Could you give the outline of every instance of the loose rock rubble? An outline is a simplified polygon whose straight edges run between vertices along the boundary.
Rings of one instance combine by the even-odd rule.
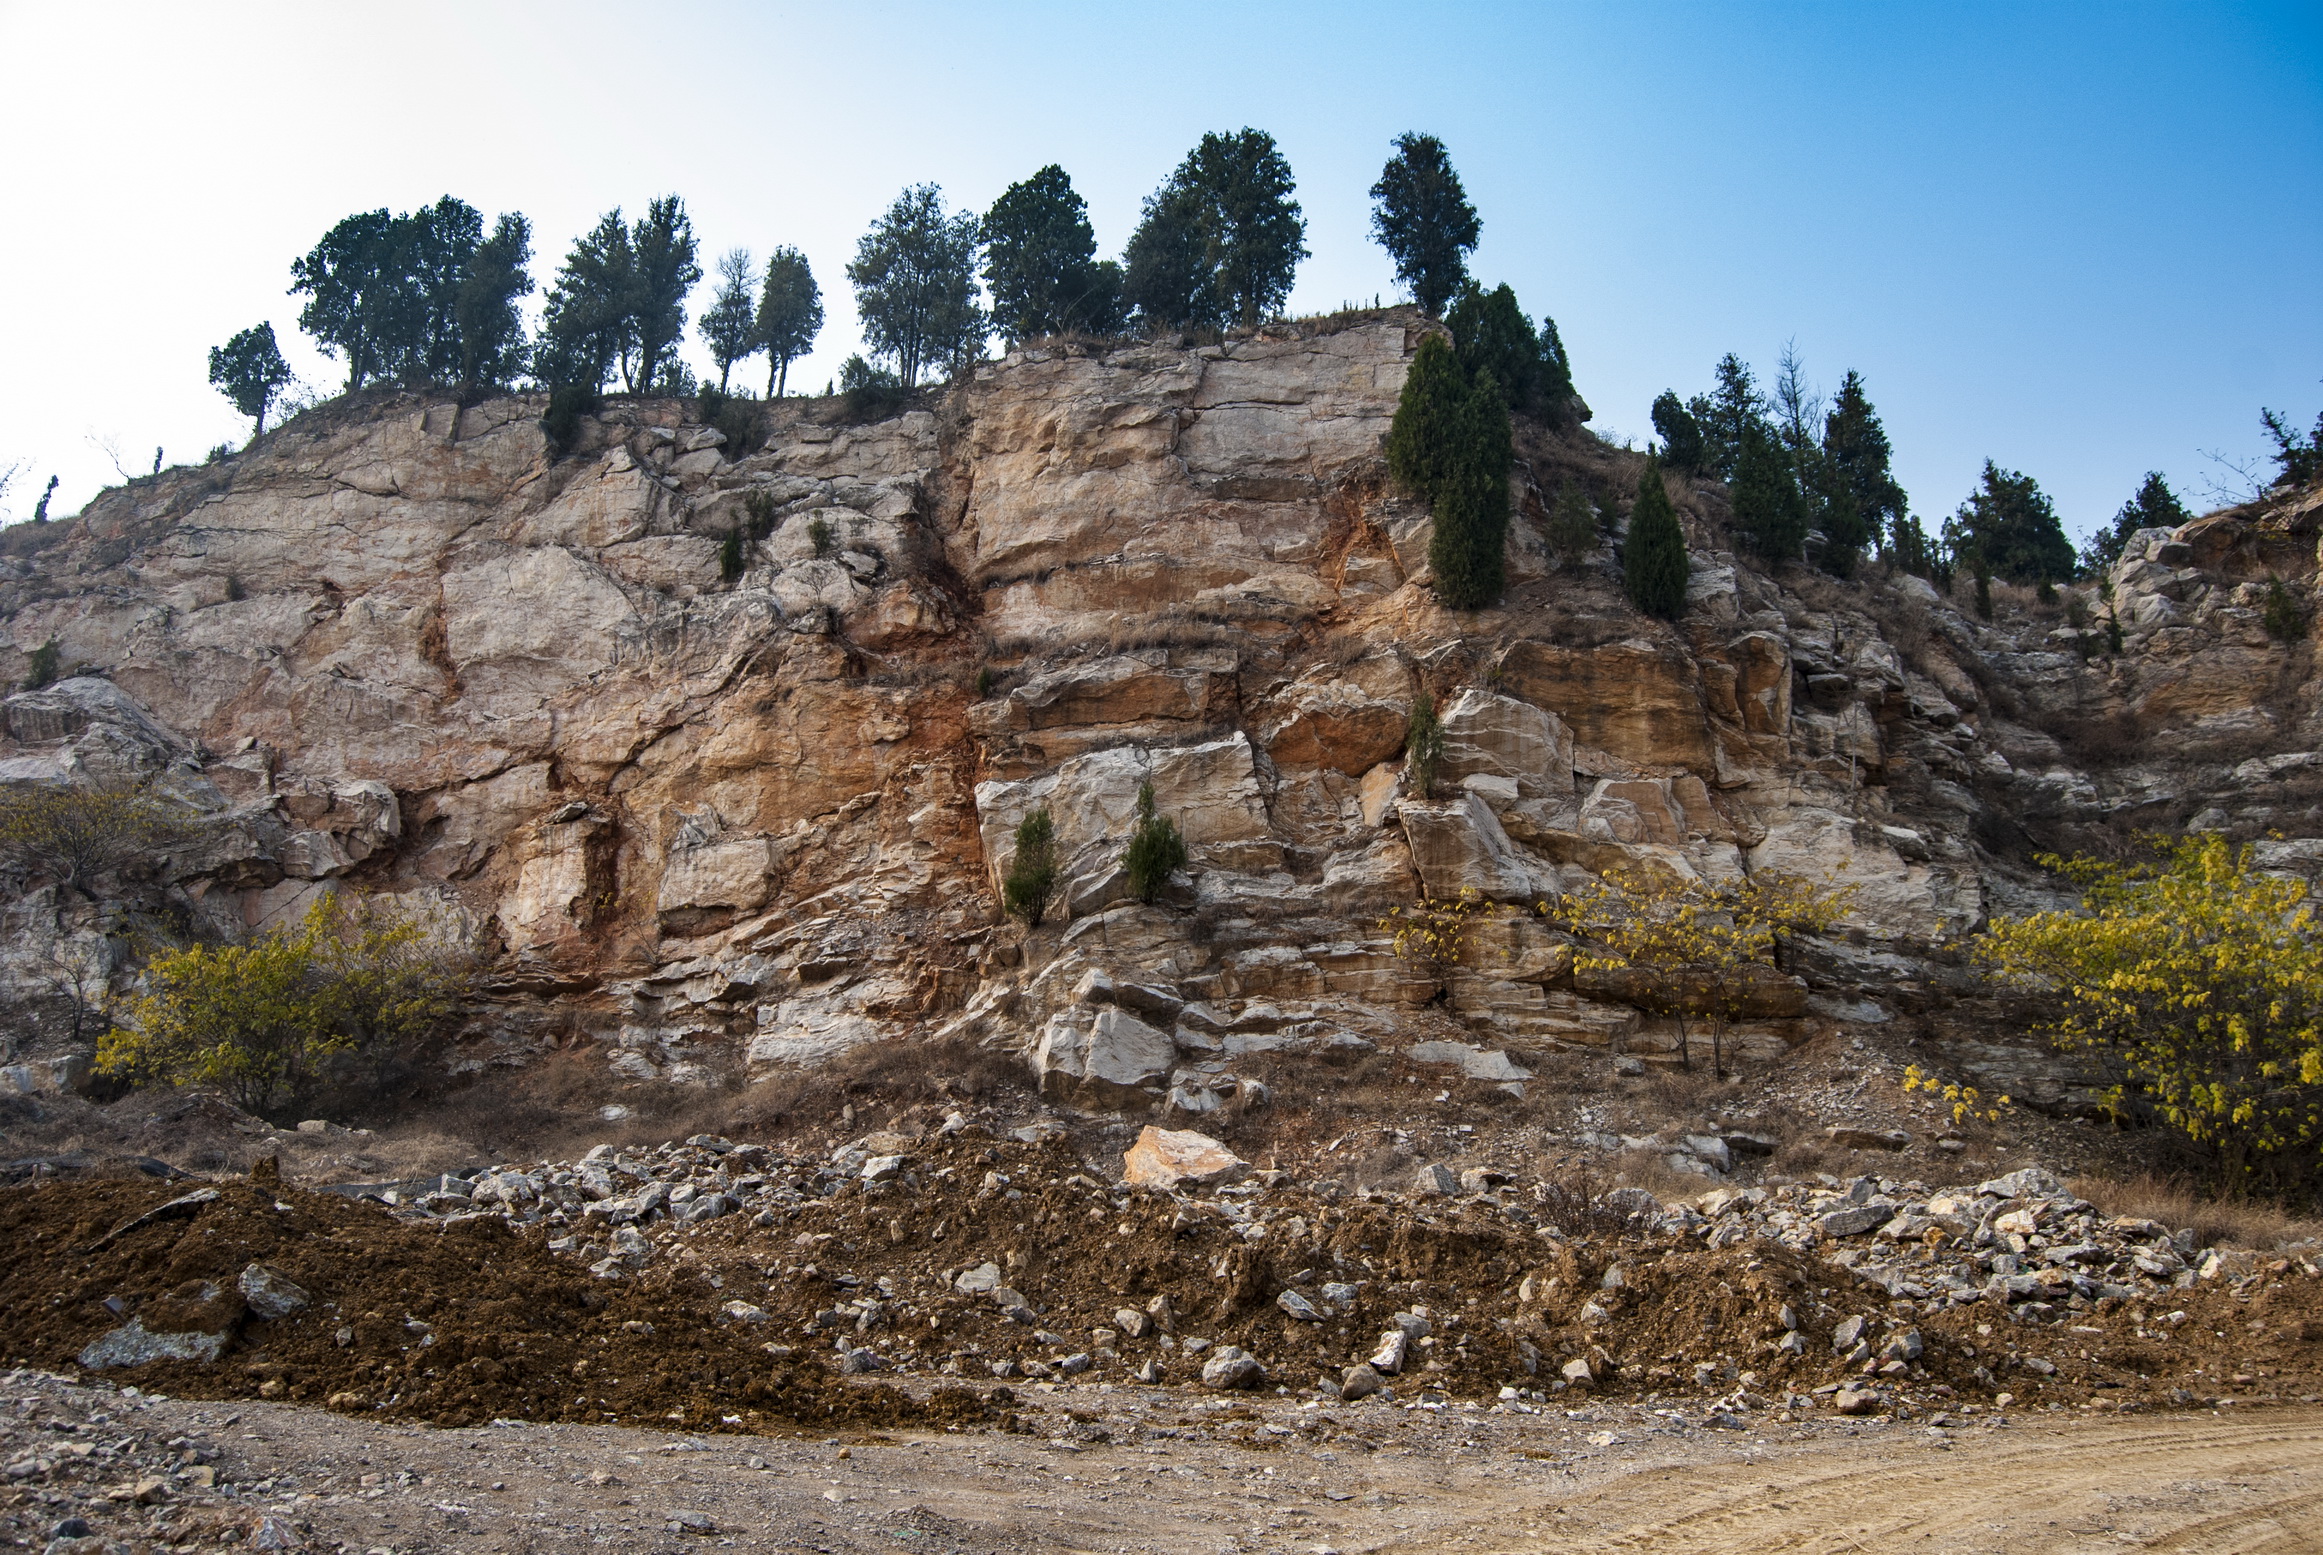
[[[1715,1190],[1688,1204],[1621,1187],[1577,1206],[1553,1184],[1483,1167],[1398,1195],[1263,1172],[1207,1189],[1141,1190],[1098,1176],[1057,1140],[993,1138],[956,1118],[923,1139],[875,1132],[811,1160],[717,1137],[334,1195],[220,1183],[200,1202],[146,1183],[54,1184],[3,1198],[14,1239],[43,1253],[0,1276],[13,1356],[201,1393],[314,1399],[340,1409],[453,1420],[681,1418],[703,1427],[766,1429],[808,1421],[913,1417],[1004,1423],[1018,1402],[1001,1384],[1104,1381],[1410,1402],[1465,1397],[1523,1410],[1578,1396],[1704,1396],[1715,1412],[1911,1413],[2019,1402],[2100,1407],[2313,1397],[2323,1382],[2323,1274],[2310,1247],[2271,1257],[2212,1248],[2154,1223],[2103,1218],[2038,1168],[1951,1190],[1867,1177]],[[1187,1160],[1232,1159],[1216,1141],[1181,1133],[1169,1148]]]

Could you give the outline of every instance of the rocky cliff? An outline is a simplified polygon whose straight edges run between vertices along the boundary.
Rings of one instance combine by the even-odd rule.
[[[2139,828],[2220,827],[2300,870],[2323,860],[2323,719],[2308,641],[2270,637],[2260,609],[2270,577],[2307,601],[2323,498],[2313,492],[2139,536],[2109,581],[2121,652],[2093,589],[2049,607],[2008,596],[1987,624],[1911,577],[1772,575],[1729,554],[1717,489],[1682,493],[1695,570],[1688,613],[1671,628],[1627,608],[1610,550],[1557,567],[1539,537],[1544,495],[1579,480],[1617,533],[1637,457],[1582,436],[1525,427],[1508,601],[1473,615],[1439,610],[1425,578],[1427,515],[1390,489],[1379,449],[1423,321],[1398,309],[1315,320],[1213,345],[1023,350],[892,420],[851,425],[840,401],[778,401],[742,447],[671,402],[616,402],[552,449],[535,399],[362,398],[307,414],[232,459],[111,490],[72,523],[12,532],[0,576],[1,671],[22,682],[36,647],[56,643],[66,678],[8,698],[0,782],[162,777],[219,821],[155,869],[180,910],[237,931],[276,922],[328,888],[420,894],[457,906],[496,954],[492,997],[460,1052],[469,1068],[590,1041],[626,1076],[696,1082],[949,1030],[1017,1048],[1061,1101],[1197,1114],[1233,1099],[1238,1054],[1413,1044],[1481,1079],[1521,1085],[1528,1055],[1563,1046],[1665,1055],[1675,1034],[1539,916],[1508,915],[1445,977],[1397,956],[1379,919],[1423,893],[1533,905],[1615,862],[1651,859],[1688,873],[1843,869],[1859,894],[1842,931],[1800,947],[1738,1034],[1747,1059],[1765,1064],[1832,1030],[1877,1031],[2057,1104],[2074,1090],[1948,946],[1990,913],[2044,899],[2036,849],[2120,847]],[[1063,908],[1029,937],[999,914],[996,887],[1019,818],[1045,804],[1070,862]],[[1188,840],[1191,866],[1155,905],[1131,900],[1117,859],[1142,782]],[[1400,747],[1421,687],[1442,707],[1448,748],[1436,799],[1406,792]],[[16,947],[102,927],[40,890],[11,906]],[[740,529],[744,567],[729,579],[720,552]]]

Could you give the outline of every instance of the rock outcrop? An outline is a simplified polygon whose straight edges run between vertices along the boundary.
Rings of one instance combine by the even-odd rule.
[[[1636,457],[1585,437],[1524,428],[1509,598],[1495,610],[1446,613],[1426,586],[1427,515],[1390,489],[1379,449],[1424,320],[1395,309],[1278,327],[1216,345],[1031,348],[979,367],[938,402],[865,426],[827,399],[764,406],[759,444],[736,448],[677,401],[613,402],[562,452],[542,436],[539,398],[360,397],[300,417],[235,458],[134,482],[0,555],[1,671],[53,641],[66,678],[8,698],[0,783],[162,781],[214,822],[152,871],[186,910],[247,933],[339,887],[440,899],[478,926],[502,974],[462,1062],[517,1061],[545,1042],[596,1039],[623,1074],[682,1081],[944,1031],[1011,1046],[1074,1103],[1189,1113],[1249,1100],[1234,1059],[1249,1051],[1348,1052],[1469,1026],[1498,1083],[1520,1084],[1526,1050],[1562,1045],[1666,1055],[1677,1036],[1648,989],[1574,968],[1571,942],[1534,912],[1585,875],[1630,862],[1711,878],[1770,868],[1841,877],[1859,889],[1840,932],[1796,947],[1734,1036],[1765,1060],[1824,1031],[1901,1021],[1955,1064],[2041,1101],[2069,1102],[2074,1079],[2015,1037],[2007,1012],[1945,946],[1990,913],[2049,898],[2029,854],[2190,824],[2258,836],[2288,870],[2322,863],[2323,721],[2308,645],[2264,630],[2270,576],[2309,599],[2323,495],[2292,497],[2136,537],[2109,580],[2118,656],[2094,591],[2054,610],[2012,600],[1986,624],[1912,578],[1774,577],[1723,552],[1716,492],[1683,493],[1696,570],[1689,611],[1673,628],[1628,610],[1610,552],[1554,569],[1538,533],[1542,490],[1577,480],[1613,517]],[[1451,970],[1398,957],[1382,918],[1403,903],[1467,891],[1512,907]],[[1027,937],[997,907],[1017,822],[1041,807],[1054,819],[1067,879],[1048,924]],[[1152,903],[1134,900],[1119,857],[1142,784],[1187,839],[1190,864]],[[1433,797],[1411,793],[1400,752],[1414,696],[1436,697],[1447,742]],[[12,908],[25,925],[62,921],[51,892]],[[720,563],[741,530],[740,576]]]

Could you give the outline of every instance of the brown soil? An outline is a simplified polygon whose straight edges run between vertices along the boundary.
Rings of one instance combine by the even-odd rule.
[[[215,1366],[163,1362],[110,1375],[189,1396],[276,1396],[431,1422],[674,1420],[699,1430],[1005,1421],[1015,1401],[991,1382],[990,1365],[1094,1355],[1091,1377],[1120,1381],[1148,1358],[1175,1384],[1198,1376],[1186,1339],[1236,1344],[1262,1359],[1272,1383],[1307,1389],[1369,1353],[1395,1312],[1426,1308],[1433,1331],[1397,1387],[1469,1398],[1547,1390],[1569,1359],[1592,1360],[1598,1397],[1752,1394],[1762,1407],[1861,1375],[1833,1359],[1830,1330],[1850,1315],[1920,1329],[1927,1351],[1909,1372],[1882,1378],[1899,1413],[1988,1405],[2003,1391],[2025,1404],[2137,1409],[2221,1398],[2311,1400],[2323,1392],[2323,1282],[2298,1260],[2274,1259],[2236,1286],[2220,1280],[2033,1322],[1994,1303],[1918,1311],[1819,1258],[1761,1241],[1724,1249],[1598,1235],[1566,1241],[1487,1201],[1368,1200],[1285,1183],[1263,1191],[1266,1234],[1253,1240],[1215,1203],[1132,1197],[1090,1179],[1062,1146],[960,1138],[921,1145],[904,1180],[866,1187],[857,1179],[756,1222],[740,1213],[671,1234],[641,1273],[606,1281],[546,1246],[551,1227],[512,1230],[495,1215],[450,1224],[400,1221],[378,1204],[233,1179],[193,1215],[107,1235],[189,1186],[130,1181],[55,1182],[0,1191],[0,1235],[22,1255],[0,1275],[0,1351],[19,1362],[68,1370],[82,1347],[135,1314],[151,1328],[228,1325],[236,1340]],[[234,1283],[252,1261],[276,1266],[313,1295],[308,1311],[267,1323],[242,1311]],[[1028,1300],[1030,1324],[951,1287],[949,1276],[987,1260]],[[1274,1302],[1291,1287],[1315,1297],[1327,1280],[1356,1285],[1353,1307],[1320,1323],[1293,1321]],[[861,1343],[915,1381],[909,1390],[838,1378],[836,1348]],[[1176,1334],[1099,1343],[1094,1330],[1165,1295]],[[1776,1349],[1787,1304],[1810,1341],[1799,1357]],[[764,1322],[722,1318],[721,1304],[738,1299],[764,1310]]]
[[[440,1228],[399,1223],[378,1206],[331,1195],[227,1181],[194,1215],[157,1221],[101,1242],[111,1231],[180,1195],[186,1186],[103,1180],[0,1191],[0,1240],[20,1251],[0,1277],[8,1360],[69,1371],[82,1348],[132,1314],[154,1330],[229,1330],[235,1338],[218,1364],[160,1361],[115,1374],[148,1387],[203,1397],[279,1396],[432,1421],[667,1419],[695,1428],[1002,1420],[1008,1395],[995,1389],[989,1403],[960,1388],[918,1400],[890,1386],[845,1387],[827,1370],[766,1355],[759,1336],[716,1321],[720,1293],[702,1282],[605,1283],[490,1218]],[[312,1296],[309,1309],[269,1323],[248,1312],[236,1289],[241,1272],[255,1261],[279,1270]]]

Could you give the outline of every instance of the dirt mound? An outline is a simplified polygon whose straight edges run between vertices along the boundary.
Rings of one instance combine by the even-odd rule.
[[[878,1425],[999,1418],[1008,1400],[1000,1389],[989,1403],[961,1389],[918,1400],[890,1386],[845,1386],[824,1369],[765,1353],[763,1334],[718,1321],[719,1293],[712,1285],[643,1287],[599,1281],[503,1223],[486,1218],[445,1226],[402,1224],[376,1204],[241,1181],[208,1185],[209,1198],[188,1204],[184,1186],[118,1181],[50,1184],[0,1192],[0,1238],[20,1252],[0,1275],[6,1358],[21,1364],[71,1369],[94,1342],[122,1332],[218,1337],[218,1361],[163,1357],[111,1373],[145,1387],[194,1396],[278,1396],[458,1425],[503,1418],[583,1421],[673,1419],[691,1428]],[[255,1264],[296,1288],[301,1307],[269,1319],[263,1284],[244,1278]]]
[[[1266,1175],[1204,1196],[1135,1193],[1092,1176],[1065,1146],[958,1135],[913,1140],[873,1135],[818,1161],[712,1140],[446,1181],[415,1204],[390,1206],[261,1181],[52,1183],[0,1191],[0,1229],[25,1255],[0,1277],[7,1357],[40,1366],[107,1365],[121,1378],[183,1394],[274,1396],[429,1420],[681,1421],[691,1428],[874,1427],[922,1422],[1007,1422],[1014,1401],[996,1379],[1196,1383],[1229,1346],[1257,1360],[1240,1385],[1333,1390],[1348,1368],[1374,1357],[1398,1394],[1573,1403],[1586,1396],[1726,1398],[1734,1409],[1841,1407],[1906,1413],[2016,1403],[2114,1406],[2314,1397],[2323,1390],[2323,1274],[2311,1260],[2237,1255],[2163,1277],[2082,1262],[2088,1205],[1981,1194],[1909,1237],[1830,1232],[1839,1190],[1710,1195],[1706,1216],[1638,1194],[1628,1231],[1608,1232],[1610,1194],[1577,1219],[1542,1189],[1382,1196]],[[1978,1220],[2026,1227],[2068,1261],[1974,1251]],[[2166,1236],[2142,1222],[2116,1252],[2158,1259]],[[1917,1228],[1910,1197],[1855,1206]],[[1998,1271],[1974,1286],[1975,1256]]]

